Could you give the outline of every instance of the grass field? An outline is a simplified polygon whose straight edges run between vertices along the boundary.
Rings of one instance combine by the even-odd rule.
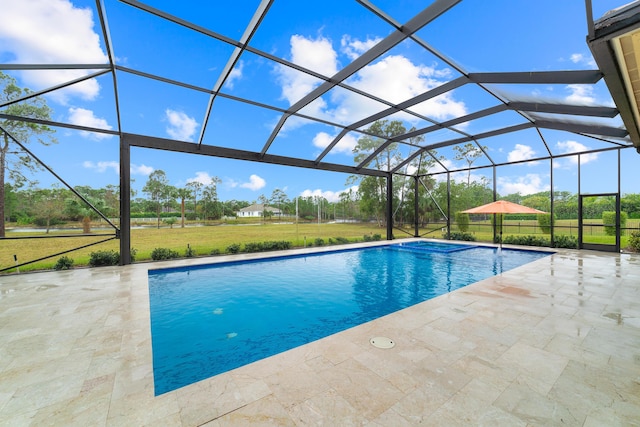
[[[160,228],[132,228],[131,233],[132,246],[137,252],[136,261],[150,260],[153,248],[168,248],[184,254],[189,244],[197,256],[209,255],[213,252],[224,253],[230,245],[270,241],[290,241],[293,247],[317,246],[317,239],[322,239],[325,245],[330,243],[328,239],[344,238],[352,242],[363,241],[365,236],[372,237],[377,234],[386,239],[386,229],[378,227],[375,223],[279,223],[267,223],[244,221],[231,224],[220,224],[204,226],[189,224],[186,228],[164,226]],[[19,263],[41,258],[113,237],[113,233],[95,237],[82,236],[81,230],[68,231],[50,231],[49,236],[74,234],[78,237],[38,238],[0,241],[0,268],[7,268],[15,265],[14,254]],[[67,253],[76,266],[88,265],[91,252],[106,250],[119,251],[119,240],[113,239],[106,242]],[[503,235],[534,235],[549,238],[548,234],[543,234],[535,221],[514,221],[504,220]],[[590,220],[594,225],[585,229],[585,242],[615,244],[615,237],[606,235],[600,221]],[[490,221],[470,223],[469,231],[479,242],[490,242],[494,239]],[[578,236],[577,220],[556,221],[555,235]],[[21,267],[21,271],[52,269],[60,255]],[[429,224],[430,234],[427,229],[418,230],[420,235],[431,238],[442,238],[446,224]],[[413,237],[414,230],[412,226],[402,230],[394,229],[394,239]],[[28,232],[8,232],[6,237],[43,236],[42,231]],[[626,229],[640,229],[640,220],[628,220]],[[622,248],[628,245],[629,230],[622,237]],[[459,231],[454,223],[451,231]]]
[[[137,251],[136,260],[150,260],[153,248],[168,248],[184,254],[189,244],[197,256],[208,255],[214,251],[225,253],[227,247],[233,244],[242,244],[250,242],[279,241],[290,241],[293,247],[316,246],[316,239],[323,239],[325,245],[337,237],[348,239],[352,242],[363,241],[365,235],[372,236],[377,234],[386,239],[386,230],[374,224],[332,223],[327,224],[307,223],[296,224],[244,223],[245,224],[200,226],[149,228],[135,228],[131,230],[131,246]],[[36,238],[0,241],[0,269],[15,265],[14,254],[18,259],[18,264],[113,237],[106,234],[98,237],[84,237],[77,230],[76,237],[44,238]],[[91,252],[106,250],[119,251],[119,240],[114,239],[100,244],[71,252],[65,255],[74,260],[74,266],[88,265]],[[20,271],[47,269],[53,268],[59,256],[21,267]],[[43,232],[8,232],[7,237],[41,236]],[[69,231],[60,232],[51,231],[48,236],[71,235]]]

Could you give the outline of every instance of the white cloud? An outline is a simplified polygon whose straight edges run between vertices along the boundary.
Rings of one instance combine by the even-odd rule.
[[[109,60],[100,45],[100,38],[94,30],[94,22],[91,9],[75,7],[69,0],[25,0],[20,1],[3,1],[0,16],[0,52],[10,55],[15,63],[39,63],[66,64],[87,63],[106,64]],[[84,76],[92,72],[87,70],[49,70],[47,71],[22,71],[20,74],[25,84],[35,90],[46,88]],[[86,100],[93,100],[99,95],[100,85],[93,79],[54,92],[49,95],[61,103],[66,103],[70,96],[78,96]]]
[[[291,62],[320,73],[327,76],[333,76],[338,70],[337,55],[333,49],[330,40],[322,37],[314,40],[305,38],[299,35],[293,35],[290,40],[291,54]],[[312,76],[282,65],[277,65],[275,71],[278,77],[278,81],[281,85],[282,93],[282,97],[288,101],[291,106],[322,83],[322,81]]]
[[[571,63],[572,62],[576,64],[585,65],[593,67],[597,67],[597,65],[594,60],[593,57],[589,56],[585,56],[584,54],[580,53],[575,53],[570,56]]]
[[[225,82],[225,87],[232,89],[236,81],[241,79],[243,74],[242,74],[244,66],[244,62],[240,60],[241,61],[238,61]]]
[[[82,108],[75,108],[71,107],[69,110],[69,120],[71,124],[82,126],[111,130],[112,126],[108,124],[106,120],[95,116],[93,111]],[[88,138],[100,140],[103,139],[110,138],[114,135],[91,132],[81,131],[81,135]]]
[[[393,102],[401,102],[414,97],[438,86],[444,82],[443,76],[449,78],[450,70],[415,64],[402,55],[389,55],[364,68],[347,80],[347,84]],[[339,123],[352,123],[388,107],[385,105],[347,90],[335,90],[311,103],[302,109],[301,113]],[[313,39],[297,35],[291,38],[291,61],[329,76],[334,75],[339,68],[338,55],[328,39],[322,37]],[[282,89],[282,97],[292,105],[321,84],[321,80],[279,65],[275,70],[278,81]],[[438,119],[444,119],[466,115],[466,107],[464,103],[454,99],[450,92],[412,107],[413,111]],[[341,42],[343,53],[351,58],[375,44],[378,40],[361,41],[345,36]],[[286,122],[285,131],[304,125],[307,121],[293,117]],[[409,115],[397,115],[396,118],[415,124],[417,119]],[[317,145],[322,137],[318,137]]]
[[[577,153],[588,151],[590,148],[576,141],[567,140],[569,141],[558,141],[556,144],[557,148],[560,150],[562,154]],[[590,153],[588,154],[583,154],[580,156],[580,160],[583,165],[590,162],[597,160],[599,154],[595,153]],[[578,163],[578,156],[572,156],[568,157],[568,161],[574,165]]]
[[[103,173],[109,169],[111,169],[117,174],[119,174],[119,163],[115,161],[100,161],[96,163],[89,161],[83,161],[83,168],[91,169],[99,173]]]
[[[565,99],[569,103],[581,105],[595,105],[596,101],[593,93],[594,91],[593,87],[588,85],[572,84],[565,86],[570,93]]]
[[[499,177],[497,180],[498,192],[503,195],[518,193],[525,195],[537,193],[543,191],[548,191],[550,188],[549,184],[543,184],[543,180],[541,176],[537,174],[527,174],[524,176],[519,176],[514,179],[506,177]]]
[[[535,157],[536,152],[529,146],[521,144],[516,144],[514,149],[508,153],[508,162],[514,162],[531,159]]]
[[[213,181],[213,178],[207,173],[209,172],[200,171],[196,172],[196,176],[192,178],[187,179],[186,181],[187,183],[192,182],[198,182],[206,186],[206,185],[210,185]]]
[[[364,41],[353,39],[348,35],[344,35],[341,40],[341,50],[349,59],[354,60],[358,57],[363,53],[367,51],[377,44],[383,39],[380,38],[368,39]]]
[[[168,121],[169,125],[166,129],[167,134],[173,138],[180,141],[191,141],[198,125],[196,120],[182,112],[169,109],[165,109],[165,114]]]
[[[300,197],[306,198],[307,197],[319,197],[323,198],[332,203],[340,202],[340,193],[347,192],[351,189],[356,194],[358,190],[358,186],[354,186],[349,188],[337,191],[324,190],[318,189],[310,190],[312,189],[307,189],[300,193]]]
[[[130,173],[133,175],[140,175],[147,176],[151,174],[154,170],[154,168],[143,164],[141,165],[131,164],[130,167]]]
[[[257,175],[253,174],[249,177],[249,182],[247,182],[239,184],[240,187],[249,189],[253,191],[256,191],[265,187],[266,183],[266,181],[262,178]]]
[[[330,154],[342,153],[351,154],[354,148],[357,144],[357,140],[351,134],[347,134],[342,138],[330,152]],[[335,139],[335,135],[330,135],[324,132],[319,132],[313,139],[313,145],[323,150]]]
[[[408,58],[398,55],[390,55],[373,64],[366,66],[347,82],[359,89],[390,101],[398,103],[414,97],[438,86],[443,82],[438,79],[448,74],[447,70],[437,70],[436,68],[412,63]],[[413,111],[438,119],[442,119],[463,116],[466,112],[465,103],[453,100],[451,92],[418,104],[412,107]],[[336,111],[357,111],[374,107],[377,112],[381,108],[377,105],[373,104],[369,101],[363,103],[361,97],[349,92],[345,92],[346,97],[342,102],[341,108]],[[410,121],[416,121],[415,117],[407,115],[401,118]],[[371,115],[374,111],[366,111],[366,115]]]

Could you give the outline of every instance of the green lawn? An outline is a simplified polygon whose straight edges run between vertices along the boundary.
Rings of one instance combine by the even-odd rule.
[[[316,239],[321,239],[329,245],[329,239],[344,238],[352,242],[363,241],[365,236],[380,235],[382,239],[386,238],[386,229],[378,227],[375,223],[318,223],[283,224],[244,220],[228,224],[200,225],[189,224],[183,229],[177,223],[172,229],[166,225],[160,228],[133,228],[131,232],[132,247],[137,250],[137,261],[150,260],[153,248],[168,248],[184,254],[188,245],[195,250],[197,256],[209,255],[213,252],[225,253],[229,245],[269,241],[290,241],[293,247],[316,246]],[[0,269],[15,265],[14,254],[20,263],[37,259],[109,238],[110,236],[91,237],[81,236],[81,230],[60,232],[50,232],[50,236],[74,234],[79,237],[0,240]],[[549,234],[543,234],[535,221],[505,221],[503,231],[505,237],[510,235],[519,236],[532,235],[549,238]],[[103,250],[119,250],[119,240],[113,240],[68,253],[76,266],[87,265],[91,252]],[[490,242],[494,239],[490,221],[470,223],[469,231],[479,242]],[[585,241],[596,243],[615,243],[614,237],[605,235],[602,227],[593,226],[591,232],[585,228]],[[556,222],[555,235],[578,235],[577,220],[561,220]],[[442,238],[446,223],[430,223],[427,228],[418,230],[421,236],[431,238]],[[59,256],[21,267],[21,271],[52,269]],[[393,229],[395,239],[413,237],[414,226],[407,226],[402,229]],[[31,233],[8,232],[6,237],[43,235],[43,230]],[[627,228],[640,229],[640,220],[628,220]],[[628,246],[629,230],[622,238],[622,247]],[[459,231],[454,223],[451,231]]]
[[[168,248],[184,254],[189,244],[198,256],[209,255],[213,251],[224,253],[229,245],[269,241],[290,241],[293,247],[316,246],[316,239],[323,239],[324,244],[329,244],[329,240],[338,237],[345,238],[352,242],[363,241],[365,235],[372,236],[378,233],[382,239],[386,238],[386,229],[379,227],[375,224],[311,223],[291,224],[279,224],[254,222],[229,225],[191,226],[180,228],[180,226],[156,228],[135,228],[131,230],[131,246],[137,250],[136,260],[149,260],[154,248]],[[0,240],[0,269],[14,265],[14,253],[20,263],[43,257],[102,240],[111,236],[106,235],[99,237],[85,237],[78,232],[74,233],[79,237],[8,240]],[[114,240],[71,252],[66,255],[74,260],[74,265],[87,265],[92,251],[111,250],[119,251],[119,240]],[[19,268],[23,271],[52,268],[59,256]],[[26,233],[22,232],[8,232],[6,237],[43,235],[43,232]],[[61,232],[50,231],[50,236],[71,234],[67,231]],[[398,238],[409,237],[405,235],[397,235]]]

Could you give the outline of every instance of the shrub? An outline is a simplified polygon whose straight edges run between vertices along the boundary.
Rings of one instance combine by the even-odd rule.
[[[372,236],[372,240],[375,241],[380,241],[382,238],[380,234],[375,234]]]
[[[324,246],[325,244],[324,239],[320,238],[316,238],[314,242],[314,245],[317,246]]]
[[[221,252],[220,249],[214,249],[210,251],[210,255],[220,255]]]
[[[249,253],[258,252],[279,250],[283,250],[290,249],[292,243],[288,241],[266,241],[264,242],[255,242],[245,243],[243,251]]]
[[[35,221],[33,217],[30,217],[26,215],[22,215],[18,214],[17,219],[17,225],[29,225],[33,223]]]
[[[465,233],[469,230],[469,214],[460,212],[456,212],[455,215],[455,221],[460,232]]]
[[[554,236],[554,248],[560,248],[577,249],[578,246],[577,237],[573,236],[564,235]]]
[[[131,248],[130,252],[130,256],[131,262],[135,262],[137,253],[138,252],[137,249],[133,248]]]
[[[161,260],[165,260],[177,258],[180,256],[178,252],[170,249],[168,248],[154,248],[151,254],[152,261],[153,260],[157,261]]]
[[[503,243],[509,244],[529,246],[550,247],[550,241],[544,237],[530,236],[532,235],[524,236],[515,236],[511,235],[503,238]]]
[[[476,241],[476,238],[471,233],[461,232],[451,232],[449,236],[450,241],[451,240],[468,241]],[[443,237],[443,238],[447,239],[447,237],[446,233]]]
[[[194,257],[196,256],[196,252],[188,243],[185,253],[185,257],[190,258],[190,257]]]
[[[333,238],[329,238],[328,240],[328,244],[330,245],[334,245],[336,243],[334,239]]]
[[[609,236],[616,236],[616,229],[615,225],[616,219],[616,212],[612,211],[606,211],[602,213],[602,219],[604,226],[605,233]],[[620,227],[625,228],[628,217],[627,212],[620,212]]]
[[[74,263],[74,260],[69,257],[65,256],[63,256],[59,258],[54,266],[54,270],[66,270],[71,269]]]
[[[90,255],[89,266],[93,267],[102,266],[113,266],[119,264],[120,257],[119,252],[112,250],[102,250],[104,251],[91,252]]]
[[[249,243],[245,243],[243,251],[249,253],[259,252],[263,251],[263,245],[262,243],[254,242],[247,242]]]
[[[342,237],[335,237],[335,240],[337,244],[345,244],[349,243],[349,239]]]
[[[632,231],[629,241],[629,245],[630,249],[636,252],[640,252],[640,231],[634,231],[633,233]]]
[[[225,252],[231,254],[236,254],[240,252],[240,244],[235,243],[230,245],[226,248]]]
[[[552,223],[551,218],[551,214],[537,214],[537,221],[540,228],[544,234],[550,234],[551,230]]]

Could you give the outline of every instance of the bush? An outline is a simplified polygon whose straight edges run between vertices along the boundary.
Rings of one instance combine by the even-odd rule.
[[[616,221],[616,212],[610,211],[606,211],[602,213],[602,219],[604,226],[605,233],[609,236],[616,236],[616,229],[615,225]],[[620,227],[625,228],[628,217],[627,212],[620,212]]]
[[[177,258],[180,256],[178,252],[167,248],[154,248],[151,254],[152,261],[153,260],[157,261],[161,260],[165,260]]]
[[[550,234],[552,225],[551,222],[551,214],[537,214],[537,221],[540,228],[544,234]]]
[[[65,256],[63,256],[59,258],[54,266],[54,270],[66,270],[71,269],[74,263],[74,260],[69,257]]]
[[[472,234],[464,232],[451,232],[449,238],[450,240],[469,241],[476,241],[476,238]],[[446,233],[443,237],[443,238],[447,239],[447,237]]]
[[[138,252],[137,249],[133,248],[131,248],[130,252],[130,256],[131,262],[135,262],[137,253]]]
[[[554,248],[560,248],[577,249],[578,246],[577,237],[573,236],[564,235],[554,236]]]
[[[379,241],[383,238],[382,237],[380,234],[375,234],[371,235],[365,235],[363,236],[363,240],[366,242],[375,241]],[[349,241],[345,239],[346,241],[345,243]]]
[[[246,243],[243,251],[248,253],[268,251],[281,250],[291,249],[291,242],[287,241],[266,241],[264,242],[254,242]]]
[[[640,252],[640,231],[634,231],[633,233],[632,231],[629,241],[629,248],[634,251],[636,252]]]
[[[210,255],[220,255],[221,252],[220,249],[214,249],[210,251]]]
[[[342,237],[335,237],[335,240],[337,244],[345,244],[349,243],[349,239]]]
[[[225,252],[231,254],[236,254],[240,252],[240,244],[235,243],[230,245],[226,248]]]
[[[17,217],[17,225],[22,225],[20,226],[29,225],[31,224],[35,221],[34,218],[26,215],[20,215],[20,213]]]
[[[90,255],[89,266],[93,267],[102,266],[113,266],[119,264],[120,257],[119,252],[112,250],[102,250],[104,251],[91,252]]]
[[[196,256],[196,252],[188,243],[185,253],[185,257],[190,258],[190,257],[194,257]]]
[[[314,245],[317,246],[324,246],[325,244],[324,239],[320,238],[316,238],[314,242]]]
[[[455,221],[457,226],[460,231],[460,232],[465,233],[469,230],[469,214],[460,212],[456,212],[455,215]]]
[[[257,252],[261,252],[265,249],[263,249],[263,244],[258,242],[249,242],[244,245],[244,247],[243,252],[252,253]]]
[[[503,243],[510,244],[527,246],[550,247],[550,242],[547,238],[532,236],[515,236],[511,235],[503,238]]]

